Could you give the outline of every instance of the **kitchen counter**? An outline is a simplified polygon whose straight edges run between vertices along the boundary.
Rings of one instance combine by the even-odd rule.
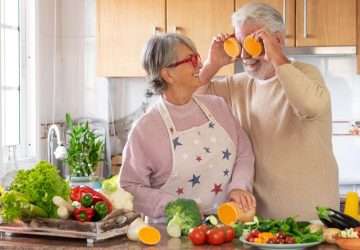
[[[140,243],[129,241],[126,236],[117,237],[103,241],[95,242],[91,249],[123,249],[138,250],[142,249],[155,250],[159,249],[169,250],[192,249],[196,250],[215,249],[223,249],[230,250],[234,249],[245,250],[255,250],[255,248],[244,247],[239,240],[235,240],[231,243],[224,244],[220,246],[211,246],[207,245],[201,246],[193,246],[191,242],[185,237],[180,239],[168,237],[162,226],[161,228],[162,240],[157,246],[146,246]],[[84,249],[88,247],[86,241],[87,240],[81,240],[65,238],[37,236],[13,235],[8,237],[2,234],[0,238],[0,249],[35,249],[33,250],[46,249],[56,250],[65,249]],[[313,250],[340,250],[335,245],[324,244],[308,249]]]

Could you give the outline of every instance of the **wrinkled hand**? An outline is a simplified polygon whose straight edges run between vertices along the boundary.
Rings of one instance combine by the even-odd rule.
[[[232,58],[227,55],[224,50],[223,45],[225,40],[231,36],[231,35],[226,33],[226,34],[221,33],[214,37],[213,38],[208,54],[208,59],[204,62],[213,65],[219,68],[220,68],[225,65],[229,64],[233,62]]]
[[[255,198],[252,193],[249,192],[241,189],[234,189],[230,191],[229,196],[229,200],[237,203],[241,209],[247,211],[251,209],[256,207],[256,202]]]
[[[264,29],[260,29],[254,33],[255,38],[259,40],[261,39],[263,41],[265,53],[265,59],[271,62],[274,66],[274,67],[279,66],[286,63],[289,63],[289,60],[284,53],[283,48],[283,46],[280,41],[278,37],[274,34],[272,34],[268,31]]]

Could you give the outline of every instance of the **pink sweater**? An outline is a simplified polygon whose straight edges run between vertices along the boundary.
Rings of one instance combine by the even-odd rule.
[[[164,185],[171,173],[172,167],[172,158],[171,149],[168,132],[157,108],[152,108],[137,121],[130,132],[128,140],[123,152],[123,162],[120,174],[120,185],[127,191],[133,194],[135,198],[134,202],[135,210],[153,218],[163,217],[164,213],[164,208],[168,202],[177,198],[159,188]],[[247,135],[240,127],[238,122],[233,116],[224,100],[220,97],[207,95],[202,95],[197,97],[209,110],[213,115],[217,121],[227,132],[237,147],[237,157],[233,171],[231,181],[228,190],[239,188],[245,190],[252,191],[253,180],[254,176],[254,158],[252,148]],[[174,105],[165,101],[165,102],[175,126],[178,131],[185,130],[195,126],[198,126],[208,121],[201,109],[193,101],[181,106]]]

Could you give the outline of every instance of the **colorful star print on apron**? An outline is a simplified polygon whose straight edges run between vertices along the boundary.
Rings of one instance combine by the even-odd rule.
[[[227,190],[236,156],[236,148],[234,143],[226,131],[215,119],[206,107],[196,97],[192,97],[194,101],[204,113],[209,120],[205,124],[182,131],[177,131],[171,118],[168,110],[162,98],[158,104],[159,111],[164,122],[167,128],[172,148],[172,171],[168,180],[161,188],[163,190],[180,198],[185,198],[194,199],[200,207],[203,213],[208,214],[214,213],[218,205],[226,200]]]

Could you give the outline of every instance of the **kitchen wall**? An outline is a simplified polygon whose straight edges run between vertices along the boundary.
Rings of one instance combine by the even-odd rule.
[[[96,78],[96,28],[95,24],[96,8],[96,0],[39,0],[37,3],[38,14],[37,12],[37,73],[39,118],[40,129],[40,138],[38,151],[41,159],[46,159],[46,145],[47,125],[56,122],[63,122],[66,112],[71,113],[74,118],[87,117],[100,119],[108,121],[108,81],[104,78]]]
[[[74,117],[85,117],[100,118],[112,124],[110,128],[111,134],[116,135],[111,137],[112,149],[113,154],[119,154],[125,142],[127,133],[133,120],[140,116],[144,110],[155,98],[146,98],[145,93],[148,86],[144,78],[118,78],[106,79],[96,77],[96,53],[95,0],[79,0],[75,1],[67,0],[39,0],[38,26],[39,30],[38,49],[38,61],[39,109],[39,119],[41,123],[49,123],[53,121],[62,121],[66,112],[71,112]],[[310,56],[296,56],[295,59],[314,64],[320,69],[331,92],[334,121],[345,121],[360,120],[360,76],[355,73],[356,63],[355,56],[332,56],[328,57]],[[360,161],[360,136],[344,136],[333,137],[335,154],[339,164],[340,172],[340,182],[350,189],[355,188],[352,184],[360,183],[360,173],[358,165]],[[334,132],[340,134],[348,131],[350,124],[346,123],[334,123]],[[43,138],[40,145],[41,158],[46,158],[45,140]]]

